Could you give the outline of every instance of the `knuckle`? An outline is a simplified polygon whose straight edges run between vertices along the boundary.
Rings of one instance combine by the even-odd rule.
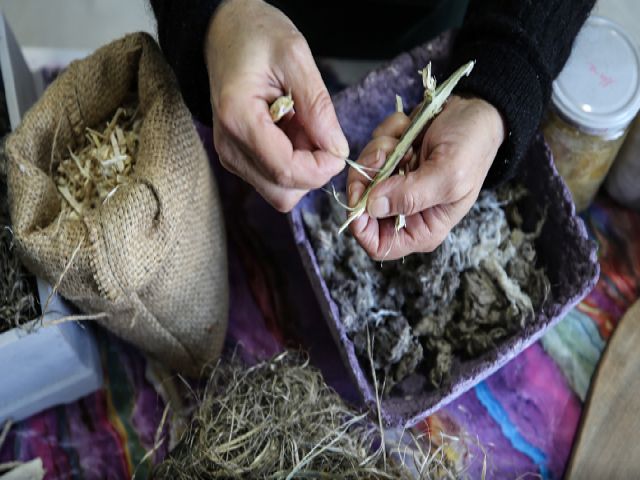
[[[448,231],[445,229],[441,229],[436,232],[435,233],[433,239],[434,246],[433,248],[434,250],[444,242],[448,235]]]
[[[327,90],[323,88],[324,89],[320,89],[313,93],[310,99],[310,104],[309,106],[312,112],[315,112],[316,115],[322,115],[331,110],[332,106],[332,102]]]
[[[400,211],[405,214],[411,214],[415,213],[416,201],[414,194],[410,192],[404,191],[401,197],[399,208]]]
[[[218,136],[214,136],[214,148],[223,167],[227,170],[231,171],[231,166],[232,162],[231,158],[230,151],[225,141]]]
[[[437,219],[435,222],[431,222],[431,225],[423,230],[416,243],[418,246],[417,250],[423,253],[430,253],[437,249],[444,241],[448,234],[448,230],[445,225],[441,224]]]
[[[466,183],[467,177],[465,169],[459,167],[451,170],[450,176],[451,182],[454,188],[463,188]]]
[[[440,246],[444,242],[448,235],[448,229],[444,225],[440,225],[435,228],[432,232],[430,237],[427,242],[426,246],[429,252],[432,252]]]
[[[235,99],[235,95],[230,93],[222,93],[220,96],[217,107],[217,117],[222,127],[232,130],[234,124],[234,120],[238,113],[237,108],[237,102]]]
[[[376,136],[372,142],[373,147],[377,149],[375,150],[380,150],[384,152],[385,156],[392,152],[395,147],[399,143],[397,139],[384,135]]]
[[[283,213],[287,213],[291,211],[295,207],[296,203],[295,198],[287,195],[280,195],[270,199],[269,202],[278,212]]]
[[[294,182],[294,178],[291,169],[284,166],[276,166],[271,169],[271,176],[274,182],[278,185],[284,187],[292,187]]]
[[[307,42],[301,34],[294,33],[287,43],[289,59],[297,65],[304,65],[313,59]]]
[[[448,175],[448,185],[445,191],[446,200],[450,202],[456,201],[465,196],[468,192],[468,176],[463,168],[455,168],[450,171]]]
[[[420,250],[423,253],[431,253],[435,251],[445,238],[440,238],[440,234],[433,233],[428,237],[425,240],[422,244]]]
[[[239,171],[232,157],[223,150],[222,152],[218,153],[219,159],[221,164],[225,170],[238,176]]]
[[[383,252],[380,248],[373,248],[371,244],[368,244],[364,246],[363,247],[368,256],[373,260],[377,262],[380,261],[384,260],[385,254],[387,252]]]

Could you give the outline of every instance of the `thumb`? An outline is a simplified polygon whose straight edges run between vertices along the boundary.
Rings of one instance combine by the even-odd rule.
[[[303,55],[299,62],[291,62],[286,73],[286,84],[291,90],[294,100],[295,113],[311,143],[339,158],[347,158],[349,154],[349,146],[340,126],[331,98],[309,50],[307,55]]]
[[[456,176],[449,173],[442,163],[429,161],[422,164],[418,170],[411,172],[405,176],[396,175],[382,182],[371,191],[367,204],[367,211],[372,218],[384,218],[401,214],[408,216],[418,213],[440,204],[447,204],[454,200],[453,195],[461,186],[454,183]]]

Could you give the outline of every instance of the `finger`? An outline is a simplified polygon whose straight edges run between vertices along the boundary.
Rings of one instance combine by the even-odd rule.
[[[259,99],[251,99],[243,104],[239,102],[235,119],[228,131],[235,139],[246,155],[256,159],[255,165],[262,171],[263,175],[281,187],[307,190],[321,187],[344,168],[344,160],[324,151],[318,150],[294,149],[291,141],[283,131],[273,123],[266,103]]]
[[[316,149],[306,133],[303,126],[300,122],[298,117],[293,116],[289,118],[283,119],[278,125],[290,140],[295,150],[305,150],[312,151]]]
[[[349,154],[349,146],[340,126],[331,98],[319,72],[307,43],[302,41],[292,47],[290,58],[283,69],[285,85],[292,91],[296,113],[309,137],[318,148],[331,153],[338,158],[347,158]]]
[[[410,120],[408,116],[401,112],[397,112],[387,117],[373,132],[372,137],[374,138],[386,136],[390,137],[399,138],[404,133],[410,122]]]
[[[354,206],[361,197],[370,182],[369,179],[353,168],[349,168],[347,178],[347,193],[349,206]],[[378,149],[365,154],[358,159],[358,164],[370,170],[364,170],[370,177],[374,177],[377,170],[384,164],[385,158],[384,150]]]
[[[378,166],[376,163],[377,169],[382,167],[387,156],[395,149],[399,142],[399,140],[393,137],[378,137],[371,141],[363,150],[360,157],[361,159],[365,159],[365,163],[367,157],[377,150],[382,150],[385,154],[384,159]],[[398,164],[401,166],[409,162],[414,153],[414,147],[410,147]],[[370,165],[363,163],[364,166],[370,167]],[[360,159],[357,163],[361,163]]]
[[[365,214],[350,225],[350,230],[358,242],[371,258],[377,261],[394,260],[412,253],[411,248],[411,243],[406,240],[408,236],[404,229],[396,232],[395,225],[395,221],[391,219],[375,219]]]
[[[384,136],[382,137],[378,137],[369,142],[362,151],[357,163],[370,167],[376,166],[379,168],[383,165],[387,155],[398,145],[398,139],[388,136]],[[376,156],[378,151],[384,152],[381,164],[380,162],[380,158]]]
[[[409,172],[406,176],[396,175],[382,182],[373,189],[369,196],[367,210],[369,214],[375,218],[382,218],[400,214],[407,215],[413,215],[436,205],[454,203],[471,191],[463,171],[458,168],[459,161],[455,158],[439,158],[435,157],[421,163],[417,170]]]
[[[376,260],[395,260],[416,253],[430,252],[439,246],[446,236],[447,230],[438,224],[434,231],[425,221],[421,213],[406,218],[406,224],[405,228],[398,230],[395,229],[395,220],[390,218],[376,220],[380,224],[377,250],[369,254]]]
[[[223,167],[232,173],[238,176],[248,183],[271,205],[277,210],[281,212],[288,212],[293,209],[298,202],[307,192],[307,190],[287,189],[279,186],[270,181],[261,174],[260,170],[256,168],[251,159],[239,148],[219,133],[219,129],[214,128],[214,144],[220,160]]]
[[[441,245],[451,230],[463,217],[473,205],[475,198],[472,193],[469,196],[454,204],[436,206],[417,214],[406,217],[406,227],[396,231],[394,218],[381,219],[373,219],[367,215],[367,224],[358,228],[354,226],[352,230],[358,241],[374,260],[394,260],[416,253],[432,252]]]

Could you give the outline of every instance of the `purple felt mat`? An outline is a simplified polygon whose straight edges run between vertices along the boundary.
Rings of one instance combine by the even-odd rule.
[[[542,336],[545,331],[559,320],[593,288],[599,275],[599,267],[596,258],[595,244],[589,240],[582,220],[576,216],[569,192],[556,170],[550,152],[539,135],[530,148],[518,178],[532,194],[520,204],[523,218],[536,218],[541,207],[546,209],[547,218],[536,246],[540,263],[545,269],[552,285],[551,293],[544,305],[537,311],[535,320],[518,334],[501,343],[497,348],[473,360],[460,361],[453,367],[451,386],[438,390],[425,390],[423,377],[415,375],[406,379],[382,403],[382,415],[390,425],[414,425],[439,408],[450,402],[498,369]],[[370,139],[373,129],[394,110],[395,94],[401,95],[409,109],[415,106],[422,94],[422,85],[417,71],[433,59],[435,76],[446,62],[450,37],[445,35],[435,42],[398,57],[389,64],[371,73],[361,82],[335,96],[334,101],[342,127],[350,143],[351,154],[354,159]],[[290,222],[299,251],[326,320],[329,325],[344,361],[352,375],[365,402],[371,408],[376,408],[375,393],[366,373],[368,369],[357,358],[352,341],[348,337],[340,318],[339,312],[321,275],[302,217],[304,211],[319,212],[322,203],[330,201],[328,196],[321,192],[314,192],[306,197],[290,215]]]

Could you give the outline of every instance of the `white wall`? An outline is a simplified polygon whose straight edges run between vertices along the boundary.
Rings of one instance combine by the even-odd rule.
[[[0,0],[0,7],[8,20],[21,46],[32,46],[92,50],[127,33],[142,30],[155,33],[155,23],[147,0]]]
[[[139,30],[155,33],[155,23],[147,0],[0,0],[0,8],[5,14],[21,45],[26,46],[65,48],[92,50],[126,33]],[[640,45],[640,0],[599,0],[596,11],[621,23]],[[369,65],[361,65],[363,69]]]

